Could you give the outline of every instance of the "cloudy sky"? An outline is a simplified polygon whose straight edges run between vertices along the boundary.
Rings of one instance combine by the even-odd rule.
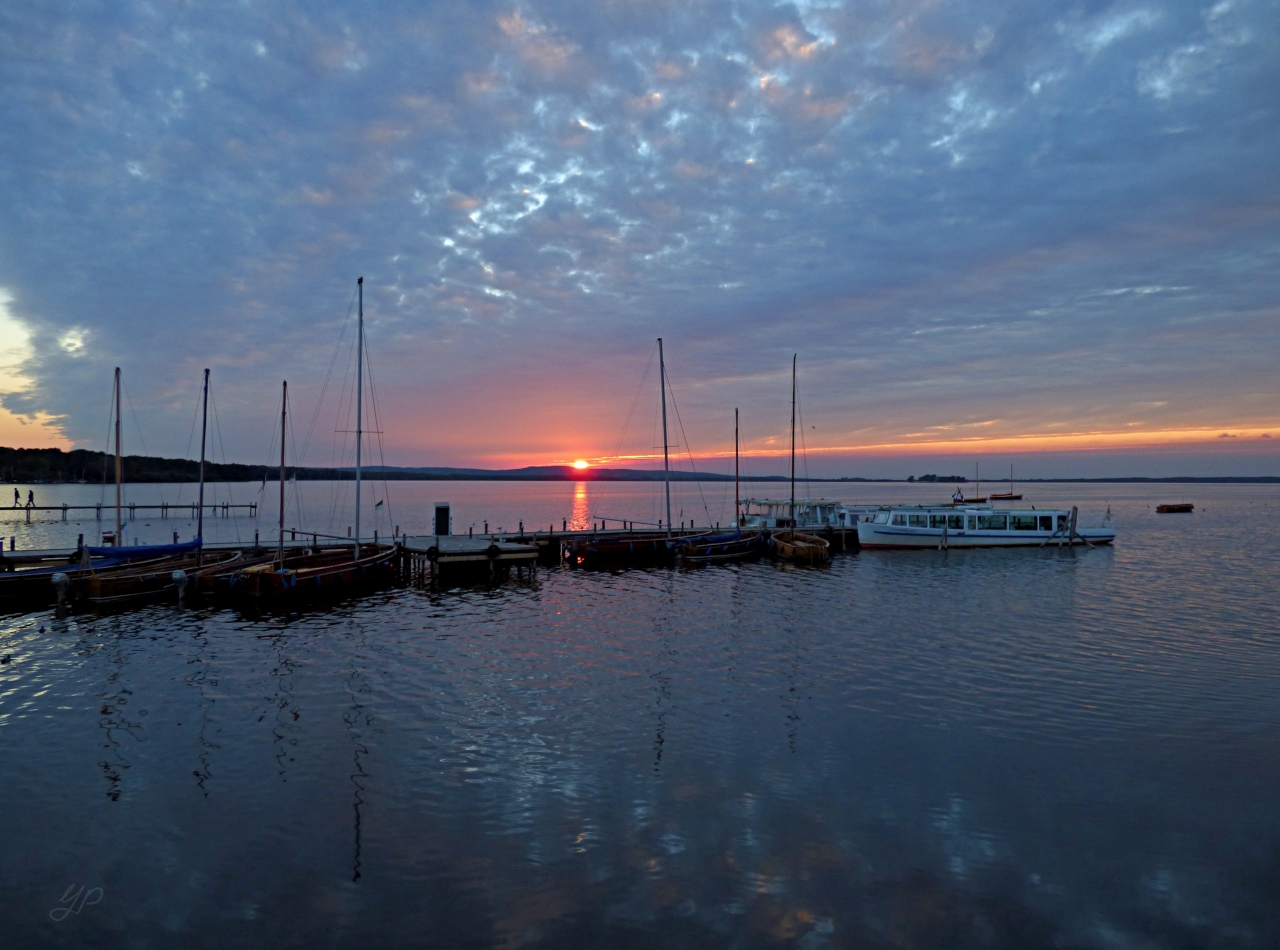
[[[268,457],[281,380],[287,377],[313,465],[331,462],[349,356],[354,279],[363,274],[368,335],[387,463],[502,466],[653,454],[654,338],[663,336],[688,447],[703,458],[731,453],[734,406],[758,470],[786,445],[791,354],[797,353],[806,445],[813,474],[892,474],[1016,461],[1026,474],[1277,474],[1280,450],[1280,5],[1269,0],[1089,3],[575,0],[522,3],[10,3],[0,12],[0,444],[104,446],[113,366],[122,366],[128,399],[125,449],[177,456],[187,450],[202,367],[212,367],[223,458],[259,463]]]

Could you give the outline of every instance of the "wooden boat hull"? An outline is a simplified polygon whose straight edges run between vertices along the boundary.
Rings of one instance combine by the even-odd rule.
[[[668,542],[675,542],[681,540],[678,536],[670,539],[663,533],[637,533],[614,537],[591,536],[573,539],[565,544],[565,558],[570,565],[584,567],[617,567],[629,564],[658,564],[670,561],[674,553]]]
[[[770,541],[770,546],[775,556],[782,559],[798,563],[818,563],[826,561],[829,557],[829,542],[825,539],[799,532],[784,532],[773,535]]]
[[[394,560],[398,552],[397,547],[375,548],[367,545],[359,559],[354,559],[348,552],[327,552],[285,560],[282,565],[275,562],[241,571],[237,576],[236,594],[259,601],[271,601],[320,596],[389,580],[394,576]]]
[[[1004,501],[1021,500],[1023,499],[1023,495],[1019,493],[994,493],[988,496],[990,501]]]
[[[125,566],[100,572],[92,572],[82,576],[77,586],[77,600],[95,607],[132,606],[148,601],[175,599],[186,593],[196,593],[199,573],[233,566],[245,560],[241,551],[231,551],[205,555],[201,558],[188,555],[161,559],[146,566]]]
[[[1194,509],[1194,505],[1190,503],[1179,503],[1177,504],[1169,504],[1157,505],[1156,510],[1157,513],[1193,513]]]
[[[759,557],[764,546],[761,533],[736,533],[732,535],[715,535],[685,539],[674,547],[682,562],[692,564],[724,563],[748,560]]]

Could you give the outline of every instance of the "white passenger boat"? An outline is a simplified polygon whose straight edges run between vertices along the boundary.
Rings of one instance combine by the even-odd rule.
[[[1079,527],[1075,524],[1076,510],[1028,509],[995,509],[989,506],[902,506],[881,509],[860,519],[857,526],[861,548],[959,548],[1057,545],[1110,544],[1115,538],[1114,529],[1103,527]]]

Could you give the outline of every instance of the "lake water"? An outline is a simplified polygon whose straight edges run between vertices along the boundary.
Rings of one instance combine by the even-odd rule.
[[[825,569],[789,569],[769,564],[609,573],[539,569],[534,580],[455,590],[387,590],[319,611],[255,620],[226,609],[153,608],[106,617],[0,616],[0,813],[5,816],[0,914],[5,945],[19,947],[1009,947],[1275,947],[1280,936],[1280,489],[1274,486],[1031,486],[1028,505],[1080,504],[1086,525],[1111,515],[1116,547],[1092,550],[870,552],[839,556]],[[431,501],[452,502],[456,528],[657,516],[660,485],[392,483],[383,530],[429,531]],[[34,522],[3,512],[19,548],[65,543],[97,529],[96,520]],[[335,485],[304,484],[297,499],[308,529],[346,531]],[[822,494],[862,501],[945,498],[947,486],[821,485]],[[724,518],[722,486],[681,487],[676,503],[700,522]],[[126,534],[155,540],[190,531],[185,520],[138,520]],[[98,499],[97,486],[35,486],[40,503]],[[252,536],[253,518],[209,520],[206,537]],[[256,500],[260,485],[211,488],[222,500]],[[1192,516],[1154,515],[1155,503],[1194,500]],[[178,492],[177,486],[131,486],[135,502]],[[264,508],[256,528],[267,538],[277,517]]]

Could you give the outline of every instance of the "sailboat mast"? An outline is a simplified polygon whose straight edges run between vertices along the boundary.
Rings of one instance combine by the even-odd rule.
[[[740,499],[739,476],[739,410],[735,406],[735,470],[734,474],[735,480],[735,527],[740,526]]]
[[[666,388],[665,365],[662,338],[658,338],[660,361],[660,385],[662,401],[662,406],[664,465],[664,485],[665,491],[667,536],[670,537],[672,533],[672,524],[670,486],[669,453],[669,441],[667,431]]]
[[[286,466],[286,435],[287,413],[287,381],[284,381],[282,391],[281,434],[280,498],[279,515],[279,525],[278,558],[283,562],[284,554],[284,537]]]
[[[202,543],[202,532],[203,526],[205,469],[207,426],[208,392],[210,370],[205,367],[204,374],[202,409],[202,435],[199,474],[197,533],[197,540]],[[198,563],[202,563],[202,545],[198,557]]]
[[[122,518],[121,514],[122,500],[122,463],[121,440],[121,374],[120,367],[115,367],[115,429],[116,459],[115,469],[116,481],[116,525],[115,542],[116,546],[122,546]]]
[[[363,277],[359,277],[358,282],[359,300],[357,346],[357,383],[356,458],[355,517],[355,558],[359,560],[361,483],[362,420],[363,364]]]
[[[793,378],[791,408],[791,434],[790,457],[790,516],[792,530],[796,528],[795,515],[795,433],[796,411],[796,355],[793,353]]]

